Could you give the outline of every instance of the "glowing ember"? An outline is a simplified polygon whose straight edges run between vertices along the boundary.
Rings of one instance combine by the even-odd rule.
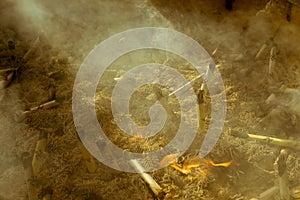
[[[133,136],[129,138],[129,141],[134,142],[138,142],[138,143],[147,147],[150,147],[151,146],[147,140],[142,137],[143,135],[143,133],[140,133],[140,134]]]
[[[217,164],[212,161],[211,159],[207,159],[210,165],[217,167],[229,167],[232,163],[233,161],[232,160],[227,162],[221,163],[217,163]]]
[[[182,167],[182,168],[178,166],[175,164],[171,164],[170,166],[184,174],[188,174],[191,173],[191,168],[187,167]]]
[[[133,136],[129,138],[129,140],[134,142],[140,140],[144,139],[140,136],[142,135],[135,135],[137,136]]]
[[[200,167],[201,170],[204,175],[208,174],[208,171],[209,165],[215,167],[228,167],[231,165],[232,161],[221,163],[215,163],[209,158],[200,158],[197,156],[190,158],[186,161],[183,163],[182,167],[181,167],[174,163],[173,162],[170,166],[184,174],[188,174],[191,173],[193,167],[194,168]]]

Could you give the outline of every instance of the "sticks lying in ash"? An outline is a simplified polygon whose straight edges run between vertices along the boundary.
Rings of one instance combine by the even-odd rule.
[[[261,194],[259,199],[268,199],[274,195],[278,189],[279,188],[280,195],[280,199],[283,200],[290,200],[289,183],[288,179],[288,175],[286,167],[287,157],[288,159],[288,154],[286,150],[282,148],[279,155],[274,164],[277,168],[279,179],[279,187],[275,186],[267,190],[263,193]],[[248,139],[252,139],[261,140],[269,144],[278,145],[284,147],[293,149],[298,150],[300,150],[300,143],[297,141],[282,139],[271,137],[252,134],[244,133],[236,131],[231,131],[231,135],[242,138]]]
[[[265,50],[267,48],[267,44],[265,43],[264,43],[259,50],[256,55],[255,58],[257,60]]]
[[[43,188],[40,192],[38,196],[40,198],[38,199],[47,200],[51,200],[53,192],[52,188],[48,187],[45,187],[47,188]]]
[[[7,69],[6,73],[7,73],[6,77],[5,75],[3,80],[0,80],[0,90],[5,88],[12,82],[15,72],[13,71],[8,71]],[[4,71],[2,70],[0,70],[0,71]]]
[[[83,129],[77,129],[78,135],[77,133],[78,144],[82,153],[83,159],[89,173],[95,173],[95,172],[97,168],[96,163],[94,158],[89,151],[82,142],[82,138],[80,138],[80,134],[82,136],[86,135],[86,134]]]
[[[275,166],[276,164],[278,172],[279,178],[279,183],[280,199],[283,200],[290,200],[289,184],[287,171],[286,167],[286,163],[288,156],[287,150],[283,149],[280,151],[280,153],[274,164]]]
[[[274,186],[270,188],[260,194],[258,199],[261,200],[267,200],[272,199],[275,194],[276,194],[278,190],[278,186]]]
[[[40,37],[38,36],[35,41],[34,41],[32,45],[28,50],[23,57],[23,60],[26,62],[27,61],[29,56],[37,45],[40,39]]]
[[[276,50],[277,52],[276,46],[272,46],[271,50],[270,51],[269,66],[268,70],[269,78],[272,78],[273,76],[273,71],[275,67],[276,61]]]
[[[259,135],[244,133],[245,132],[240,132],[232,130],[231,133],[232,136],[240,137],[240,138],[256,140],[260,140],[268,144],[276,145],[284,147],[289,148],[300,151],[300,142],[291,140],[283,139],[281,139],[273,137]]]
[[[52,108],[58,105],[58,104],[56,100],[52,100],[52,101],[47,102],[38,106],[33,107],[26,111],[17,112],[15,115],[15,121],[19,122],[23,120],[26,115],[27,114],[32,113],[30,112],[42,109],[47,109]]]
[[[201,73],[201,74],[194,78],[190,81],[177,89],[170,93],[168,96],[170,96],[182,90],[187,87],[187,86],[195,81],[204,75],[204,73]]]
[[[86,166],[89,173],[95,173],[97,166],[96,168],[96,164],[94,158],[90,153],[85,147],[82,143],[80,139],[79,138],[79,142],[80,148],[82,152],[83,158]]]
[[[18,67],[5,69],[4,70],[0,70],[0,75],[4,77],[2,78],[4,79],[0,80],[0,90],[6,88],[12,81],[17,73],[15,73],[21,69],[24,65],[22,64],[21,63]],[[29,56],[37,45],[39,41],[39,37],[37,37],[37,38],[32,45],[25,54],[22,58],[22,60],[25,64],[28,60]]]
[[[31,163],[31,158],[29,153],[28,152],[24,152],[23,154],[22,152],[21,158],[24,170],[25,170],[25,179],[27,187],[28,197],[29,200],[36,200],[38,199],[36,193],[35,189],[34,188],[31,183],[31,182],[33,178],[33,169]]]
[[[266,200],[273,199],[276,194],[278,194],[278,190],[279,190],[280,200],[290,200],[290,193],[289,186],[288,175],[286,167],[286,163],[288,156],[287,150],[283,149],[280,152],[280,153],[274,164],[275,170],[277,170],[279,178],[278,179],[278,184],[274,184],[276,185],[272,187],[260,194],[258,199],[261,200]]]
[[[256,61],[263,53],[266,49],[268,47],[270,47],[270,52],[268,68],[268,77],[270,82],[274,77],[272,76],[275,74],[273,74],[276,63],[276,58],[277,50],[276,44],[274,44],[273,38],[271,38],[265,42],[258,51],[256,55],[255,56]]]
[[[134,160],[130,160],[130,164],[136,169],[146,183],[147,183],[151,190],[155,195],[158,199],[163,199],[165,195],[162,189],[158,183],[148,174],[144,172],[145,170],[140,164],[137,160],[133,159]]]
[[[41,132],[39,135],[39,138],[36,144],[36,146],[32,160],[32,165],[33,175],[36,176],[41,172],[42,168],[42,163],[40,159],[41,155],[44,155],[46,150],[47,140],[47,134],[45,132]]]

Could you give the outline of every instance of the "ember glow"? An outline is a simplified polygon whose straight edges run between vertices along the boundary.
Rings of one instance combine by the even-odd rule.
[[[221,163],[214,163],[211,159],[207,159],[207,160],[209,163],[211,165],[215,167],[229,167],[232,163],[233,161],[232,160],[227,162]]]
[[[232,164],[232,160],[227,162],[221,163],[215,163],[209,158],[200,158],[196,156],[186,160],[183,164],[182,167],[178,166],[175,162],[170,165],[170,166],[184,174],[188,174],[191,173],[193,167],[194,168],[201,168],[201,170],[205,175],[208,174],[208,169],[209,171],[210,166],[217,167],[228,167]]]

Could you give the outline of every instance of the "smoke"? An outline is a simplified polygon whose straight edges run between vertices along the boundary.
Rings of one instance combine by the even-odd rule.
[[[45,22],[45,20],[51,17],[51,13],[47,12],[45,8],[36,0],[25,0],[27,1],[21,0],[16,0],[16,10],[19,14],[20,12],[20,21],[24,22],[22,23],[26,25],[28,25],[27,24],[35,27],[38,28],[42,27]]]
[[[0,90],[0,129],[1,133],[0,140],[0,157],[1,161],[0,168],[0,199],[21,199],[26,193],[24,170],[21,163],[15,154],[16,139],[22,134],[23,123],[15,123],[14,116],[17,110],[24,109],[22,104],[21,106],[20,88],[19,84],[13,83],[7,88]],[[20,0],[5,0],[0,2],[0,39],[1,49],[7,45],[7,41],[11,39],[16,43],[16,51],[26,50],[25,46],[28,40],[36,39],[36,32],[41,30],[43,25],[52,15],[35,0],[28,0],[24,1]],[[1,69],[8,67],[6,62],[1,62]],[[1,50],[0,55],[1,61],[6,59],[2,56],[6,53]],[[1,75],[0,79],[4,78]]]

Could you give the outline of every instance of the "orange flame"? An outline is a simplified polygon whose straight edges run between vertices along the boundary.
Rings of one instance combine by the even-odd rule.
[[[229,167],[232,163],[233,161],[232,160],[227,162],[221,163],[214,163],[211,159],[207,159],[210,165],[214,166],[215,167]]]
[[[134,142],[139,142],[139,143],[148,147],[149,147],[151,146],[147,140],[142,137],[143,135],[143,133],[139,133],[141,134],[138,134],[129,138],[129,141]]]
[[[232,163],[233,162],[232,160],[227,162],[221,163],[215,163],[209,158],[202,158],[202,159],[197,156],[195,157],[189,158],[188,160],[183,163],[182,167],[180,167],[173,162],[170,166],[184,174],[188,174],[191,173],[193,167],[194,168],[200,167],[201,168],[204,175],[206,175],[208,172],[209,165],[216,167],[229,167]]]
[[[130,141],[134,141],[135,142],[136,141],[143,140],[142,135],[144,134],[141,133],[139,134],[138,134],[129,138]]]
[[[182,168],[178,166],[175,164],[171,164],[170,166],[184,174],[188,174],[191,173],[191,168],[187,167],[182,167]]]

